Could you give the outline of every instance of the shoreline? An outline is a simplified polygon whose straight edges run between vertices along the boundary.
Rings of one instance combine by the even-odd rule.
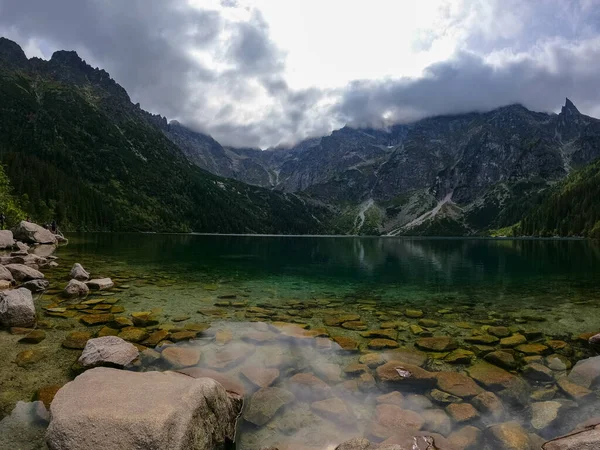
[[[251,237],[264,238],[332,238],[341,239],[345,238],[352,239],[376,239],[419,240],[479,240],[504,241],[585,241],[596,242],[600,240],[586,237],[537,237],[531,236],[509,237],[477,236],[395,236],[383,235],[379,236],[371,235],[330,235],[308,234],[255,234],[231,233],[175,232],[122,231],[66,231],[65,235],[82,235],[95,233],[102,234],[132,234],[155,235],[197,236]]]

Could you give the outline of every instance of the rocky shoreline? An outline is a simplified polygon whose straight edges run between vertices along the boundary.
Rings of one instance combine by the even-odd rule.
[[[200,309],[200,322],[190,322],[191,316],[175,316],[167,323],[159,310],[126,312],[114,294],[128,287],[109,278],[93,278],[83,265],[74,264],[52,302],[37,308],[35,297],[50,287],[40,270],[53,270],[58,264],[52,253],[58,243],[48,230],[22,222],[13,235],[0,231],[0,244],[13,251],[0,259],[0,277],[5,283],[0,294],[0,323],[26,347],[14,362],[20,367],[33,367],[44,355],[35,348],[45,337],[49,319],[79,324],[66,334],[61,346],[78,354],[71,368],[73,382],[39,388],[33,414],[44,424],[45,442],[49,449],[107,448],[133,448],[143,441],[148,448],[218,448],[236,439],[236,421],[240,448],[317,449],[532,449],[584,449],[600,443],[599,419],[598,388],[600,381],[600,357],[595,356],[599,338],[595,332],[573,337],[547,335],[538,317],[521,317],[509,323],[507,317],[495,316],[463,323],[459,308],[436,310],[381,308],[368,301],[360,302],[356,313],[346,310],[343,303],[325,299],[254,305],[234,294],[218,296],[211,307]],[[245,322],[222,321],[233,314],[243,317]]]

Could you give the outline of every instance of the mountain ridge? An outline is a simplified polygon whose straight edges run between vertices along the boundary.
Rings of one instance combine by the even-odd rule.
[[[296,147],[259,152],[248,153],[243,166],[238,163],[235,149],[212,150],[220,157],[218,166],[205,169],[249,183],[287,192],[301,192],[313,198],[336,207],[340,216],[351,215],[341,220],[348,233],[365,232],[351,224],[362,222],[363,206],[368,204],[377,226],[368,232],[378,234],[427,234],[439,227],[432,222],[439,220],[450,222],[454,234],[479,234],[517,222],[523,215],[529,202],[535,202],[541,193],[576,170],[600,157],[600,121],[580,113],[574,104],[567,98],[560,114],[531,111],[519,104],[507,105],[490,111],[430,117],[410,124],[395,125],[385,130],[344,128],[334,131],[329,135],[302,142]],[[190,136],[187,152],[198,165],[204,164],[193,144],[194,137],[203,136],[187,129]],[[250,164],[254,165],[252,174],[244,168]]]
[[[327,233],[329,210],[297,195],[273,191],[216,176],[190,163],[180,148],[165,136],[159,126],[164,120],[143,110],[132,103],[126,91],[105,70],[92,68],[74,52],[58,51],[47,61],[37,58],[27,59],[19,45],[6,39],[0,39],[0,158],[16,194],[22,199],[24,209],[40,222],[57,219],[64,230],[190,231],[252,233]]]

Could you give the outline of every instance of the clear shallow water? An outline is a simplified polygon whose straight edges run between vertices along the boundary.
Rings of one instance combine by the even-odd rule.
[[[177,344],[200,349],[203,355],[199,367],[214,368],[214,353],[252,346],[252,352],[235,366],[218,369],[246,386],[248,397],[256,388],[241,372],[248,367],[264,367],[271,354],[292,354],[292,363],[277,367],[280,373],[273,385],[297,392],[296,401],[280,411],[266,424],[258,427],[247,421],[241,422],[239,448],[297,445],[316,449],[348,437],[370,433],[368,427],[377,410],[377,397],[392,389],[341,371],[370,351],[368,338],[361,336],[361,331],[326,325],[326,319],[342,314],[357,314],[367,330],[377,330],[387,322],[396,322],[398,344],[413,351],[415,342],[426,334],[455,337],[462,347],[476,352],[475,364],[491,349],[477,349],[462,340],[474,333],[485,333],[488,324],[511,327],[510,333],[543,331],[542,343],[549,339],[567,341],[570,364],[592,353],[574,338],[581,333],[600,330],[597,302],[600,298],[600,245],[587,241],[270,237],[116,234],[86,234],[69,236],[70,244],[57,250],[60,267],[46,273],[56,289],[66,285],[68,271],[74,262],[80,262],[96,276],[111,276],[117,287],[106,295],[125,308],[124,317],[136,311],[154,311],[162,327],[181,327],[189,323],[206,323],[212,326],[197,342]],[[36,345],[47,355],[40,362],[24,368],[6,364],[0,367],[0,404],[8,413],[17,400],[29,401],[36,390],[49,384],[63,384],[74,375],[68,370],[80,353],[60,347],[68,332],[85,328],[76,318],[43,317],[48,322],[47,339]],[[315,412],[312,397],[289,384],[297,373],[312,373],[326,382],[352,413],[344,424]],[[360,352],[344,352],[337,345],[321,348],[310,338],[310,345],[267,324],[276,321],[297,323],[330,336],[342,336],[355,340]],[[505,405],[530,430],[549,438],[572,426],[565,420],[542,431],[531,429],[530,404]],[[469,365],[448,365],[442,358],[448,353],[430,352],[425,367],[430,370],[467,372]],[[1,358],[12,362],[24,344],[16,344],[18,337],[0,331],[3,348]],[[420,320],[404,316],[405,309],[419,309],[437,325],[423,328],[420,336],[410,329]],[[425,406],[405,401],[403,407],[428,416],[443,411],[444,405]],[[53,305],[61,299],[53,289],[36,300],[39,309]],[[570,413],[571,422],[586,418],[595,407],[588,399],[578,406],[580,414]],[[243,339],[257,329],[270,335],[266,343]],[[213,340],[216,332],[225,330],[232,333],[232,341],[221,345]],[[142,364],[137,370],[167,369],[163,361]],[[463,426],[452,422],[449,428],[424,426],[423,430],[451,432]],[[429,389],[401,388],[403,394],[429,395]],[[491,422],[483,412],[473,423],[482,429]],[[531,392],[556,383],[527,382]],[[516,376],[524,365],[523,354],[516,352]],[[367,375],[376,376],[374,367],[366,370]],[[240,302],[239,307],[227,306],[227,302]],[[564,371],[557,370],[555,379],[565,375]],[[267,311],[248,310],[257,305]],[[558,391],[554,398],[567,398]],[[86,330],[97,332],[101,326]]]

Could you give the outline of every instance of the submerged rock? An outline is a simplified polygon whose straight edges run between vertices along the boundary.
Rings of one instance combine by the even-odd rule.
[[[43,330],[35,329],[37,330],[33,330],[18,341],[21,343],[32,344],[37,344],[44,340],[46,338],[46,334]]]
[[[542,402],[536,402],[531,405],[531,425],[535,430],[540,431],[550,426],[559,416],[559,411],[562,405],[560,402],[554,401],[546,401]]]
[[[294,394],[286,390],[279,388],[262,388],[250,397],[248,406],[244,410],[243,418],[247,421],[255,425],[262,426],[271,420],[281,408],[295,400]]]
[[[446,407],[446,411],[453,421],[457,423],[464,423],[472,421],[478,418],[479,416],[476,409],[472,405],[468,403],[452,403]]]
[[[44,228],[37,224],[25,221],[21,221],[13,231],[14,238],[25,243],[38,244],[56,244],[57,240],[56,236],[51,231]]]
[[[48,289],[50,284],[48,280],[42,279],[38,279],[34,280],[31,280],[24,283],[20,286],[29,290],[33,293],[36,293],[44,291]]]
[[[437,385],[440,390],[462,398],[468,398],[473,397],[483,392],[483,389],[476,384],[471,378],[463,374],[456,372],[441,372],[437,374]]]
[[[249,366],[241,369],[241,374],[253,385],[258,388],[265,388],[271,386],[279,377],[280,373],[278,369],[274,368],[268,368],[253,366]]]
[[[419,385],[423,387],[432,386],[436,383],[436,377],[435,373],[430,372],[417,366],[405,363],[401,361],[391,361],[375,369],[379,380],[386,383],[412,385]]]
[[[89,294],[89,287],[84,283],[75,279],[71,279],[65,288],[63,292],[64,296],[69,298],[84,297]]]
[[[444,336],[440,336],[436,337],[429,337],[418,339],[414,345],[423,350],[429,351],[440,352],[445,352],[453,350],[459,347],[457,343],[453,338]]]
[[[46,442],[50,450],[103,450],[109,448],[166,448],[176,450],[210,450],[221,447],[227,440],[234,440],[236,420],[241,410],[241,399],[229,397],[221,385],[209,378],[197,379],[173,372],[151,372],[139,373],[107,368],[96,368],[87,371],[59,390],[51,405],[51,421],[46,434]]]
[[[122,367],[129,364],[138,357],[139,352],[133,345],[118,337],[114,336],[106,336],[87,340],[81,356],[78,361],[83,368],[95,367],[102,365],[112,365]]]
[[[84,349],[88,340],[91,339],[91,333],[79,331],[75,331],[68,334],[62,344],[63,347],[71,349]]]
[[[486,429],[485,433],[487,442],[489,443],[494,450],[534,450],[534,447],[526,430],[516,422],[512,421],[492,426]]]
[[[72,268],[70,272],[70,278],[73,279],[80,281],[85,281],[89,279],[90,275],[90,273],[85,270],[81,264],[77,263],[75,263]]]
[[[346,426],[352,426],[355,422],[355,418],[352,412],[344,402],[338,398],[332,398],[313,402],[311,405],[311,409],[318,415],[324,418]]]
[[[35,307],[31,293],[28,289],[22,288],[6,291],[0,292],[0,325],[7,327],[30,327],[34,325],[36,321],[36,314]]]
[[[45,354],[40,350],[34,349],[32,350],[26,350],[19,353],[16,357],[15,363],[20,367],[26,367],[34,364],[45,358]]]
[[[171,346],[164,349],[161,354],[161,358],[173,368],[181,368],[194,366],[198,364],[201,356],[201,352],[194,348],[188,348]]]

